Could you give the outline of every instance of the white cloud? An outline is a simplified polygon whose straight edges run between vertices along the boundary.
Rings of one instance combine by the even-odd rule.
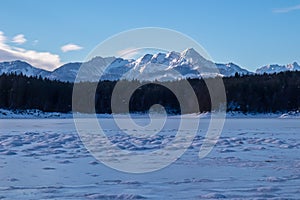
[[[38,40],[34,40],[32,43],[33,46],[37,45],[39,41]]]
[[[23,34],[19,34],[15,36],[12,40],[12,42],[18,44],[22,44],[26,42],[27,40]]]
[[[117,52],[117,56],[120,57],[121,57],[125,59],[135,59],[140,53],[140,49],[134,48],[126,48],[128,49],[121,50]]]
[[[40,52],[32,50],[29,50],[8,45],[6,42],[7,42],[7,38],[5,37],[4,33],[0,31],[0,62],[7,61],[21,60],[27,62],[36,67],[47,70],[53,70],[61,65],[60,59],[59,55],[53,54],[49,52]]]
[[[291,6],[293,7],[281,8],[273,9],[273,12],[276,13],[286,13],[297,10],[300,10],[300,3],[299,5]]]
[[[61,47],[61,49],[63,52],[67,52],[72,51],[81,50],[83,47],[80,46],[75,44],[70,43],[68,44],[67,44]]]

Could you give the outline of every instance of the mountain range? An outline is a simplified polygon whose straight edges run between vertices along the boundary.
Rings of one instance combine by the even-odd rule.
[[[273,64],[271,65],[267,65],[257,69],[256,72],[257,73],[259,74],[270,73],[268,74],[273,73],[277,73],[287,71],[300,71],[300,67],[298,63],[297,62],[293,62],[295,63],[284,65]]]
[[[17,60],[18,61],[4,62],[0,63],[0,74],[11,73],[21,74],[28,76],[39,76],[53,80],[67,81],[71,82],[89,80],[89,81],[108,80],[119,80],[119,79],[152,81],[156,80],[163,81],[169,81],[181,79],[222,76],[233,76],[237,73],[241,75],[250,74],[255,74],[233,63],[223,64],[213,62],[202,57],[197,51],[190,47],[182,52],[177,52],[173,51],[168,53],[146,54],[137,59],[128,59],[112,57],[96,57],[86,62],[77,62],[65,64],[53,71],[48,71],[37,68],[25,62]],[[283,65],[269,65],[258,68],[255,73],[259,74],[268,73],[276,73],[284,71],[300,71],[300,67],[295,61],[293,64]],[[80,77],[76,78],[76,77],[80,69]]]

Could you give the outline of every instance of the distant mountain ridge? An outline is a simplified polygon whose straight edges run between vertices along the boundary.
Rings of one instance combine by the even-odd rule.
[[[267,73],[277,73],[287,71],[300,71],[300,67],[298,63],[297,62],[293,62],[295,63],[284,65],[273,64],[271,65],[267,65],[257,69],[256,72],[256,73],[260,74]]]
[[[34,76],[45,75],[49,73],[48,71],[41,69],[33,67],[33,66],[26,62],[18,60],[14,61],[8,62],[1,62],[0,65],[0,74],[7,74],[12,73],[21,74],[21,73],[27,76]]]
[[[112,57],[96,57],[84,63],[80,62],[69,63],[65,64],[51,72],[37,68],[25,62],[21,61],[4,62],[0,63],[0,74],[9,73],[23,74],[27,76],[39,76],[53,80],[74,82],[81,66],[83,66],[85,70],[82,71],[80,80],[98,81],[99,79],[104,80],[117,80],[122,79],[131,80],[135,79],[137,80],[152,81],[156,80],[163,81],[168,81],[191,78],[223,76],[228,77],[233,76],[237,73],[241,75],[249,74],[253,74],[253,73],[233,63],[223,64],[219,63],[215,63],[202,57],[197,51],[192,48],[189,48],[180,53],[174,51],[166,53],[146,54],[137,59],[128,59]],[[283,71],[300,71],[300,66],[295,62],[292,64],[280,66],[281,65],[269,65],[256,69],[257,74],[282,72]]]

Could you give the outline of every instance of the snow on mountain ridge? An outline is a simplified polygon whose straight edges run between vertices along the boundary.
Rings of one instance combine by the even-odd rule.
[[[187,62],[188,60],[188,62],[193,64],[196,63],[205,61],[209,61],[207,60],[199,54],[196,50],[192,48],[189,48],[185,50],[180,54],[182,58],[186,59]]]
[[[106,80],[115,80],[124,79],[131,80],[135,79],[140,80],[149,80],[147,81],[159,80],[163,81],[168,80],[176,80],[190,78],[212,77],[219,76],[233,76],[237,73],[241,75],[253,73],[246,70],[233,63],[222,64],[216,63],[206,59],[202,56],[193,48],[189,48],[181,52],[170,51],[166,53],[146,54],[137,59],[130,59],[111,57],[96,57],[84,63],[81,62],[67,63],[51,72],[36,68],[27,63],[22,61],[4,62],[0,63],[0,74],[7,73],[12,73],[23,74],[29,76],[40,76],[63,81],[74,82],[79,70],[84,68],[81,79],[77,81],[87,80],[91,81]],[[300,70],[299,64],[295,62],[287,65],[270,65],[264,66],[256,70],[256,73],[260,74],[267,73],[274,73],[284,71],[291,71]]]
[[[36,68],[32,66],[26,62],[18,60],[17,60],[15,61],[4,62],[0,63],[0,74],[7,74],[11,73],[22,74],[29,76],[38,76],[42,74],[46,74],[48,72],[42,69]]]
[[[253,73],[241,68],[237,65],[233,63],[229,62],[231,63],[223,64],[218,64],[220,63],[216,64],[216,65],[222,75],[223,74],[225,76],[234,76],[237,71],[239,75],[244,74],[251,74]]]
[[[283,65],[273,64],[264,66],[257,69],[256,72],[257,74],[272,73],[277,73],[287,71],[300,71],[300,67],[298,63],[297,62],[293,62],[292,64]]]

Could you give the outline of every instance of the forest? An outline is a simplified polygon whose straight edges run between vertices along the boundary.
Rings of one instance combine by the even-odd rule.
[[[63,82],[36,77],[27,77],[21,74],[2,74],[0,77],[0,108],[14,110],[37,109],[46,112],[61,112],[65,113],[73,111],[78,112],[93,112],[94,110],[98,113],[112,113],[111,105],[112,93],[117,82],[115,81],[101,81],[97,83],[83,82],[85,83],[75,83]],[[276,74],[250,75],[241,76],[237,74],[232,77],[226,77],[222,78],[224,83],[227,101],[227,111],[239,111],[245,113],[267,113],[282,112],[300,110],[300,71],[291,72],[289,71]],[[157,104],[161,104],[169,114],[178,114],[182,113],[178,100],[173,92],[158,82],[141,83],[135,80],[132,81],[122,80],[117,83],[126,89],[132,87],[139,88],[134,91],[128,103],[130,112],[147,112],[152,105]],[[199,106],[200,112],[204,112],[211,111],[211,100],[205,82],[208,80],[200,79],[189,79],[188,81],[194,90],[198,100],[198,105],[191,106]],[[72,95],[74,83],[83,88],[82,94],[79,101],[72,104]],[[183,79],[178,81],[168,82],[163,84],[178,88],[183,83]],[[85,107],[80,105],[80,102],[90,101],[91,96],[93,99],[92,106]],[[210,82],[219,78],[209,78]],[[188,111],[193,113],[193,107]]]

